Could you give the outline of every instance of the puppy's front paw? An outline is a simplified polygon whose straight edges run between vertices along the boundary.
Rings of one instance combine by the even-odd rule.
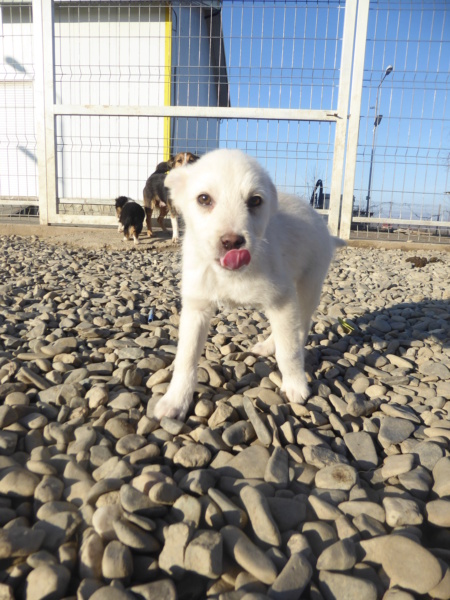
[[[172,237],[172,244],[177,245],[179,242],[179,238],[177,235],[176,237]]]
[[[288,400],[293,403],[304,404],[310,394],[309,386],[308,385],[304,375],[293,378],[283,379],[281,391],[284,392]]]
[[[157,403],[154,410],[154,417],[160,421],[163,417],[167,417],[180,420],[184,420],[190,405],[192,398],[184,397],[182,395],[172,394],[169,390]]]
[[[275,354],[275,344],[271,335],[267,339],[254,345],[250,351],[254,354],[265,357],[270,356]]]

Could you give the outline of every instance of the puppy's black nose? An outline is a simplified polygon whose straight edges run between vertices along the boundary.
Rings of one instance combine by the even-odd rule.
[[[247,242],[243,236],[232,233],[224,234],[220,239],[223,246],[226,250],[238,249],[242,246]]]

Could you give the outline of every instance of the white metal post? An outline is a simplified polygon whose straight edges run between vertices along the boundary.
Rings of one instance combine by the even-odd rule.
[[[54,98],[54,59],[53,4],[52,0],[33,0],[34,48],[35,79],[34,84],[35,111],[39,188],[39,212],[41,224],[48,224],[55,220],[56,212],[56,166],[55,131],[53,110]]]
[[[359,0],[358,7],[353,67],[352,76],[352,84],[346,155],[346,166],[345,170],[341,220],[340,225],[340,237],[344,239],[349,239],[351,228],[357,152],[361,109],[362,86],[363,81],[369,6],[370,0]]]
[[[357,1],[346,2],[345,8],[345,12],[340,70],[337,116],[335,132],[334,152],[330,193],[330,210],[328,222],[329,228],[333,235],[338,235],[341,203],[342,180],[344,168],[345,148],[349,103],[355,29]]]

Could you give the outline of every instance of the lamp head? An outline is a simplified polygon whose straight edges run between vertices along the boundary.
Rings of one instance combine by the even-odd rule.
[[[386,68],[385,72],[385,76],[389,75],[393,70],[393,66],[391,65],[390,65]]]

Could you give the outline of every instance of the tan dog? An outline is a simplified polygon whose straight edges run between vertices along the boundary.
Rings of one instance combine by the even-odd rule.
[[[154,173],[149,177],[143,190],[144,206],[147,228],[149,237],[153,235],[151,224],[152,211],[159,208],[159,214],[157,221],[164,232],[166,228],[164,221],[165,217],[169,214],[172,226],[172,243],[178,242],[179,237],[178,220],[177,218],[178,214],[171,201],[168,189],[164,185],[167,172],[174,168],[181,167],[195,162],[199,157],[189,152],[186,152],[177,154],[166,162],[159,163]]]

